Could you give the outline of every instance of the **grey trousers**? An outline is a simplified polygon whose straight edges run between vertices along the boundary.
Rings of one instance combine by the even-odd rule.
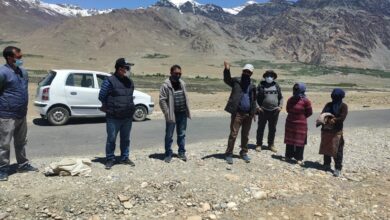
[[[19,166],[20,167],[24,165],[30,161],[26,158],[26,154],[25,147],[27,143],[27,126],[26,117],[20,119],[6,119],[0,118],[0,170],[7,170],[10,163],[10,151],[11,141],[14,137],[14,143],[16,159]]]

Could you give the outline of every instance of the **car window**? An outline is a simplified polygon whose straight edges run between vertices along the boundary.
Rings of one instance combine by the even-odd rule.
[[[94,88],[94,81],[93,74],[77,73],[73,73],[69,75],[66,81],[66,86],[70,86],[88,88]]]
[[[104,80],[106,80],[108,76],[104,75],[101,75],[97,74],[97,79],[99,88],[101,88],[101,86]]]
[[[46,76],[46,77],[41,80],[38,84],[40,87],[45,86],[50,86],[56,75],[56,72],[52,71],[50,71]]]

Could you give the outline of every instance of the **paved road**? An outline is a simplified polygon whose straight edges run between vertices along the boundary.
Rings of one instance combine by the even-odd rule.
[[[28,156],[33,157],[64,156],[104,154],[104,150],[106,134],[105,133],[105,120],[77,120],[68,125],[60,127],[49,126],[39,119],[36,119],[33,124],[29,124],[29,137]],[[187,143],[196,143],[218,139],[228,139],[230,117],[226,116],[211,118],[196,118],[190,121],[187,136]],[[165,125],[163,120],[150,120],[145,122],[133,123],[132,136],[132,141],[131,145],[133,149],[154,148],[159,152],[163,152],[163,141]],[[371,111],[362,111],[350,112],[344,127],[375,127],[390,128],[390,110],[373,110]],[[315,128],[314,122],[318,114],[314,114],[309,120],[310,125],[309,130],[309,135],[319,135],[319,129]],[[278,136],[281,137],[284,133],[284,123],[286,115],[282,113],[278,126]],[[255,132],[258,125],[253,125],[250,137],[255,138]]]

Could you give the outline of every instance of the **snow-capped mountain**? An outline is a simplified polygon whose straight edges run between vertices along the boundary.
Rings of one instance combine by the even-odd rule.
[[[242,11],[242,10],[248,6],[253,4],[257,4],[257,2],[255,1],[247,1],[244,5],[232,8],[223,8],[224,11],[230,14],[236,15],[237,14]]]
[[[84,9],[74,5],[66,4],[52,4],[48,3],[38,0],[0,0],[0,4],[10,7],[17,7],[22,8],[26,11],[37,10],[42,12],[53,16],[60,15],[68,17],[89,16],[101,14],[108,13],[112,11],[112,9],[103,10],[91,9]]]

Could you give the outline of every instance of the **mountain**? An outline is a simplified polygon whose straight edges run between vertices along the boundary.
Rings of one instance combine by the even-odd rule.
[[[161,0],[152,6],[145,9],[130,10],[126,9],[117,9],[110,12],[84,17],[50,13],[42,9],[42,3],[38,1],[40,7],[30,7],[31,0],[7,0],[8,5],[0,3],[0,39],[20,41],[19,45],[29,49],[30,54],[47,54],[47,66],[93,66],[106,68],[113,57],[120,56],[130,57],[147,71],[156,72],[167,63],[177,62],[198,65],[200,69],[205,69],[222,59],[236,60],[247,59],[260,59],[301,62],[319,65],[353,66],[354,67],[390,69],[390,0],[299,0],[295,2],[284,0],[272,0],[266,3],[249,2],[241,8],[233,12],[214,4],[201,4],[195,1],[179,1]],[[169,56],[162,61],[158,59],[144,59],[144,55],[157,53]],[[40,62],[40,69],[44,68]]]
[[[231,14],[235,15],[242,11],[242,10],[248,6],[253,4],[257,4],[257,2],[255,1],[247,1],[244,5],[232,8],[223,8],[224,11]]]

